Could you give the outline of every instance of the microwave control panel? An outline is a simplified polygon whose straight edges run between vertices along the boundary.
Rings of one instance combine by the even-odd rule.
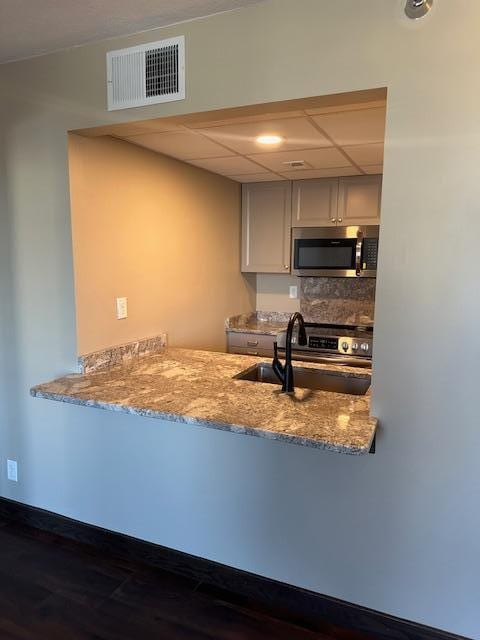
[[[364,269],[377,269],[378,242],[378,238],[365,238],[363,241],[362,261]]]

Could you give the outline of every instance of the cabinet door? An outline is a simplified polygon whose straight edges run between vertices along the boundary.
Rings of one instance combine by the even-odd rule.
[[[247,272],[282,273],[290,273],[291,204],[291,182],[286,181],[263,183],[252,183],[243,185],[242,190],[242,271]]]
[[[292,214],[292,227],[317,227],[336,226],[338,191],[338,178],[327,179],[298,180],[293,183]]]
[[[370,175],[368,176],[360,176],[340,178],[339,183],[338,210],[337,218],[339,226],[357,225],[378,225],[380,222],[380,212],[382,175]]]

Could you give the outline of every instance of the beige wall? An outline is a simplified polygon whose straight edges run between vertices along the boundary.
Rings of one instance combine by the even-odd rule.
[[[224,350],[225,346],[224,320],[231,315],[251,310],[255,307],[254,288],[239,272],[240,222],[240,187],[238,183],[173,159],[112,138],[87,138],[69,134],[69,158],[78,350],[80,354],[167,331],[170,345]],[[115,297],[128,297],[128,319],[116,320]]]
[[[147,540],[480,640],[478,577],[480,573],[479,453],[480,445],[478,389],[480,297],[478,291],[480,125],[479,40],[480,4],[477,0],[435,0],[431,15],[415,23],[404,18],[404,0],[268,0],[248,9],[0,67],[0,447],[3,469],[0,478],[2,495]],[[375,316],[374,411],[381,423],[375,456],[346,456],[183,424],[119,414],[29,398],[29,386],[75,369],[76,335],[67,162],[67,131],[107,123],[388,86],[381,238]],[[187,99],[181,102],[109,113],[105,109],[105,51],[181,34],[186,36]],[[5,457],[19,461],[19,483],[6,481]]]

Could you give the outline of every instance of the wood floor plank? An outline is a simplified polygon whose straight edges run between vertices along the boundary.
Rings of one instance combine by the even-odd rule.
[[[113,601],[109,601],[95,610],[56,593],[39,607],[37,618],[28,627],[33,634],[35,638],[48,638],[48,640],[93,640],[213,640],[211,635],[200,633],[192,633],[191,629],[180,623],[176,624],[161,618],[151,618],[145,615],[137,607]]]
[[[92,606],[97,606],[114,591],[132,573],[112,565],[97,555],[88,555],[81,551],[73,552],[56,544],[56,540],[48,541],[25,534],[24,530],[8,526],[0,529],[0,567],[4,575],[14,575],[35,586],[46,589],[51,593],[62,592],[71,598]]]
[[[137,607],[147,619],[161,618],[178,624],[182,623],[189,626],[193,631],[210,634],[214,639],[231,640],[242,637],[254,640],[316,640],[320,635],[282,621],[275,620],[262,614],[248,610],[223,600],[214,599],[199,592],[186,592],[173,581],[169,583],[159,583],[150,578],[146,580],[144,576],[137,574],[122,584],[122,585],[102,607],[102,611],[107,610],[112,606],[112,600]]]
[[[0,522],[0,640],[289,640],[353,640],[353,636],[332,628],[309,628],[287,614],[274,614],[265,607],[222,589],[213,590],[193,579],[110,556],[85,545],[19,524]]]

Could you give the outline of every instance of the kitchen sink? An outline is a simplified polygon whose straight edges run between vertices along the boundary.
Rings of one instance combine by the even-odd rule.
[[[297,367],[293,367],[294,375],[294,386],[314,390],[319,390],[352,395],[365,395],[369,388],[371,383],[371,377],[346,376],[336,372],[329,372],[311,368]],[[280,385],[280,382],[275,373],[271,365],[266,363],[258,363],[234,376],[235,379]]]

